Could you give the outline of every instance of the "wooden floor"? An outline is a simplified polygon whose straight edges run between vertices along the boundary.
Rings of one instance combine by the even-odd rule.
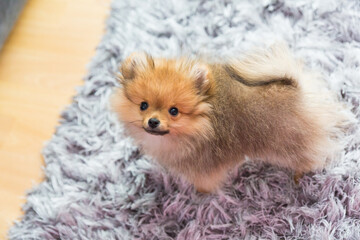
[[[50,139],[58,122],[59,114],[70,101],[75,92],[74,88],[82,83],[82,78],[86,73],[86,65],[94,54],[95,48],[103,35],[105,20],[109,10],[110,0],[29,0],[5,45],[0,53],[0,195],[0,239],[4,239],[9,227],[15,219],[21,216],[20,206],[25,202],[25,191],[33,186],[42,179],[42,167],[43,163],[41,152],[44,142]]]

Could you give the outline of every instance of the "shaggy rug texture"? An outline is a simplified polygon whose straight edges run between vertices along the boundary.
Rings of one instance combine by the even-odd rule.
[[[308,66],[322,73],[331,88],[359,120],[360,82],[360,2],[356,0],[339,1],[335,0],[261,1],[159,0],[153,1],[131,0],[114,0],[107,24],[107,31],[89,67],[89,72],[72,103],[63,113],[61,123],[52,139],[48,142],[43,152],[46,164],[44,181],[28,193],[27,202],[23,207],[25,214],[9,231],[9,239],[242,239],[360,239],[360,138],[359,123],[350,131],[347,145],[335,165],[321,172],[308,174],[301,179],[299,187],[293,183],[291,174],[284,170],[250,161],[232,173],[223,190],[213,195],[198,194],[188,183],[173,178],[154,164],[146,156],[142,156],[109,109],[108,99],[117,83],[114,75],[120,63],[127,55],[136,50],[145,50],[156,56],[174,56],[184,53],[205,53],[215,57],[248,51],[253,47],[266,45],[278,40],[286,41],[297,57],[303,58]]]

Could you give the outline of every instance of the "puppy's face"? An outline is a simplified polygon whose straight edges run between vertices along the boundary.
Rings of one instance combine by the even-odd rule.
[[[113,106],[115,111],[119,114],[119,118],[130,128],[136,137],[141,138],[148,135],[159,137],[176,136],[184,136],[207,135],[211,127],[208,116],[211,110],[211,106],[207,101],[214,90],[214,88],[209,71],[206,65],[184,59],[178,60],[153,59],[149,56],[144,54],[134,54],[125,60],[121,67],[121,80],[122,86],[114,96]]]

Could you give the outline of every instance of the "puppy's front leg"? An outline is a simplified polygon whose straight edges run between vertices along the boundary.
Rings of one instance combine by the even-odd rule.
[[[203,193],[212,193],[214,192],[221,187],[222,183],[225,181],[227,174],[227,169],[221,168],[223,169],[215,169],[209,173],[205,174],[201,173],[195,176],[192,180],[193,183],[197,191]]]

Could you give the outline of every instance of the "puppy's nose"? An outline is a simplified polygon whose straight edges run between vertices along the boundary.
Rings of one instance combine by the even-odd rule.
[[[154,118],[150,118],[148,122],[149,127],[154,129],[155,128],[159,126],[160,122],[158,119]]]

